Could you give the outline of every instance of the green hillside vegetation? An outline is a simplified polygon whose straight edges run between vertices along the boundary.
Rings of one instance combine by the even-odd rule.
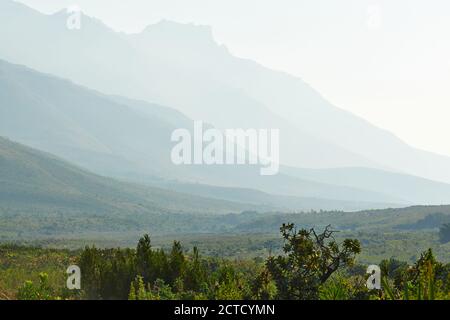
[[[450,261],[450,254],[444,226],[449,222],[450,206],[420,206],[405,208],[351,212],[337,211],[306,211],[292,212],[280,211],[269,205],[258,204],[258,197],[262,197],[260,193],[254,192],[254,203],[235,202],[218,199],[212,193],[211,198],[179,192],[168,187],[164,189],[137,185],[95,175],[48,154],[0,138],[0,242],[35,243],[45,246],[78,248],[93,243],[105,246],[129,246],[142,233],[152,233],[161,246],[165,246],[173,236],[184,239],[188,243],[196,243],[205,253],[216,256],[239,257],[262,257],[272,250],[280,250],[280,243],[276,241],[279,225],[286,222],[291,222],[305,228],[322,228],[331,223],[340,232],[339,237],[358,237],[368,249],[359,257],[365,261],[375,261],[395,255],[406,261],[416,260],[419,249],[433,248],[437,257],[443,261]],[[230,192],[216,187],[215,193]],[[187,190],[179,187],[180,191]]]

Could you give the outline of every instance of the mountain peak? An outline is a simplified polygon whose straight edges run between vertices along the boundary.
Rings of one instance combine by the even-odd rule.
[[[11,14],[18,14],[18,13],[22,14],[25,12],[40,12],[26,5],[16,1],[10,0],[0,0],[0,13]]]
[[[162,37],[170,41],[173,40],[187,40],[191,42],[205,43],[217,45],[217,44],[213,36],[211,27],[206,25],[200,25],[192,23],[180,23],[164,19],[154,24],[148,25],[140,34],[141,36],[148,37]]]

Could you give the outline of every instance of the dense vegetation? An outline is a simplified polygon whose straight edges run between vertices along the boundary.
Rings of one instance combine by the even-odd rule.
[[[381,260],[383,290],[370,290],[366,289],[366,266],[357,263],[357,257],[364,248],[357,239],[335,240],[336,232],[327,226],[321,233],[313,229],[296,229],[293,223],[281,226],[283,247],[279,254],[271,255],[265,259],[228,259],[201,256],[196,246],[192,251],[185,251],[178,241],[173,242],[170,250],[154,247],[148,235],[143,236],[135,249],[102,249],[91,246],[79,251],[32,248],[7,245],[0,247],[0,298],[39,299],[127,299],[139,300],[174,299],[403,299],[450,299],[450,264],[444,264],[437,261],[431,250],[424,251],[413,265],[394,259]],[[66,279],[65,270],[70,263],[78,264],[82,271],[82,291],[69,291],[64,287]]]
[[[269,253],[278,254],[282,251],[283,243],[278,234],[279,226],[288,221],[296,224],[300,228],[321,230],[331,223],[338,232],[335,236],[340,241],[350,238],[357,238],[365,248],[357,258],[358,262],[366,264],[376,264],[380,261],[392,257],[410,263],[416,262],[422,252],[431,247],[438,260],[450,263],[450,242],[445,241],[446,229],[442,228],[447,222],[450,216],[450,206],[424,206],[399,209],[393,209],[352,212],[333,211],[288,213],[278,212],[269,212],[265,213],[251,212],[213,216],[187,214],[169,214],[147,215],[131,214],[124,218],[113,215],[86,215],[80,216],[63,213],[56,209],[43,215],[0,208],[0,242],[27,245],[38,245],[43,247],[79,249],[87,245],[95,244],[99,247],[134,247],[136,239],[142,234],[151,233],[153,245],[169,250],[174,239],[181,241],[188,247],[197,247],[206,256],[222,257],[234,259],[265,258]]]

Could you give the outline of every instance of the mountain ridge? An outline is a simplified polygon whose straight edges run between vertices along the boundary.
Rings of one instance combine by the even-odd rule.
[[[115,96],[103,95],[97,91],[78,86],[72,82],[47,74],[42,74],[23,66],[19,66],[0,61],[0,99],[1,105],[0,134],[25,144],[54,154],[97,173],[131,181],[135,179],[140,183],[147,183],[141,176],[158,176],[166,179],[228,187],[243,187],[260,190],[270,194],[334,200],[411,204],[420,199],[424,204],[431,200],[440,203],[449,198],[448,185],[418,179],[414,180],[417,189],[423,188],[428,194],[428,198],[401,192],[405,185],[400,182],[408,177],[397,175],[396,184],[400,186],[397,190],[391,190],[390,195],[379,193],[388,182],[384,180],[377,185],[361,187],[361,182],[345,187],[345,178],[338,182],[321,180],[310,175],[314,170],[303,176],[296,176],[282,167],[280,175],[272,177],[261,177],[257,172],[257,168],[249,166],[218,166],[214,167],[174,166],[169,158],[171,148],[170,135],[175,128],[192,126],[192,121],[180,112],[167,107]],[[438,196],[434,197],[431,190],[438,190]],[[374,171],[376,176],[384,173],[380,171]]]
[[[193,122],[178,112],[168,108],[128,99],[102,95],[96,91],[89,90],[53,76],[43,75],[26,67],[14,65],[0,61],[0,135],[6,136],[19,142],[54,154],[87,169],[101,174],[126,179],[133,171],[135,176],[152,175],[168,179],[174,179],[233,187],[255,188],[262,191],[300,197],[371,202],[396,203],[395,198],[373,192],[369,192],[355,188],[345,188],[288,177],[282,174],[267,178],[259,175],[257,167],[251,166],[174,166],[169,159],[171,147],[170,136],[174,128],[190,126]]]

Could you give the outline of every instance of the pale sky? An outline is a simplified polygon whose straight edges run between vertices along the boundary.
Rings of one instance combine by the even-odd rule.
[[[19,1],[46,13],[50,13],[72,5],[78,5],[86,14],[96,17],[115,30],[127,32],[139,32],[147,25],[165,19],[179,22],[210,25],[217,41],[226,45],[234,55],[254,60],[270,68],[284,71],[300,77],[314,87],[336,106],[348,110],[393,133],[413,146],[450,156],[450,1],[445,0],[222,0],[23,0]]]

